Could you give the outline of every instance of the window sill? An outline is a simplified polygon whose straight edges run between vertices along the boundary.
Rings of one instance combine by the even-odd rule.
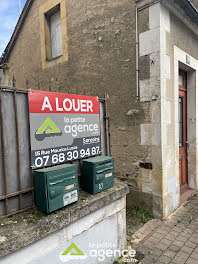
[[[64,54],[60,55],[51,59],[46,59],[46,62],[50,62],[54,60],[56,60],[62,57],[63,55]]]
[[[64,54],[60,56],[52,59],[50,60],[48,59],[44,59],[42,62],[42,69],[49,68],[47,67],[52,67],[60,63],[66,62],[68,60],[68,56],[65,54],[64,56]]]

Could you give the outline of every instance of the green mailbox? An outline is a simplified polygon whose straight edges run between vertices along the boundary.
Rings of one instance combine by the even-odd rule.
[[[77,170],[77,166],[74,164],[65,164],[63,165],[41,169],[34,171],[34,176],[35,198],[35,203],[38,209],[39,210],[44,212],[49,213],[65,206],[74,202],[78,201],[79,197],[78,179]]]
[[[113,187],[114,183],[114,160],[112,157],[106,156],[99,156],[97,157],[91,158],[84,160],[83,159],[82,170],[82,176],[81,181],[83,190],[92,194],[95,194],[100,192],[106,189]]]

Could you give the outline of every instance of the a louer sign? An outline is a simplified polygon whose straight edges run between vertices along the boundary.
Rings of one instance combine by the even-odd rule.
[[[83,96],[40,91],[28,90],[30,120],[31,141],[32,167],[35,168],[39,168],[64,163],[68,161],[85,158],[90,156],[94,156],[100,154],[100,131],[99,108],[99,98],[95,97]]]

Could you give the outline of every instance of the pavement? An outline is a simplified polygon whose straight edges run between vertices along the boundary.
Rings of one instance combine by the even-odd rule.
[[[159,222],[159,220],[153,220],[135,234],[131,243],[132,248],[137,250],[136,260],[137,258],[141,264],[167,264],[171,263],[176,264],[198,264],[198,193],[192,195],[190,199],[179,208],[166,219],[166,220]]]

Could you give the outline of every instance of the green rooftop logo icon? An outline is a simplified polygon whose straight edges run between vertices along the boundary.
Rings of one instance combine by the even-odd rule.
[[[39,129],[36,130],[35,135],[35,139],[38,141],[42,141],[47,137],[61,136],[62,135],[62,131],[56,126],[50,118],[47,118],[44,122]]]
[[[76,243],[72,243],[65,251],[61,253],[59,257],[62,262],[67,262],[71,260],[85,260],[87,257],[87,255],[82,252],[75,244]]]

